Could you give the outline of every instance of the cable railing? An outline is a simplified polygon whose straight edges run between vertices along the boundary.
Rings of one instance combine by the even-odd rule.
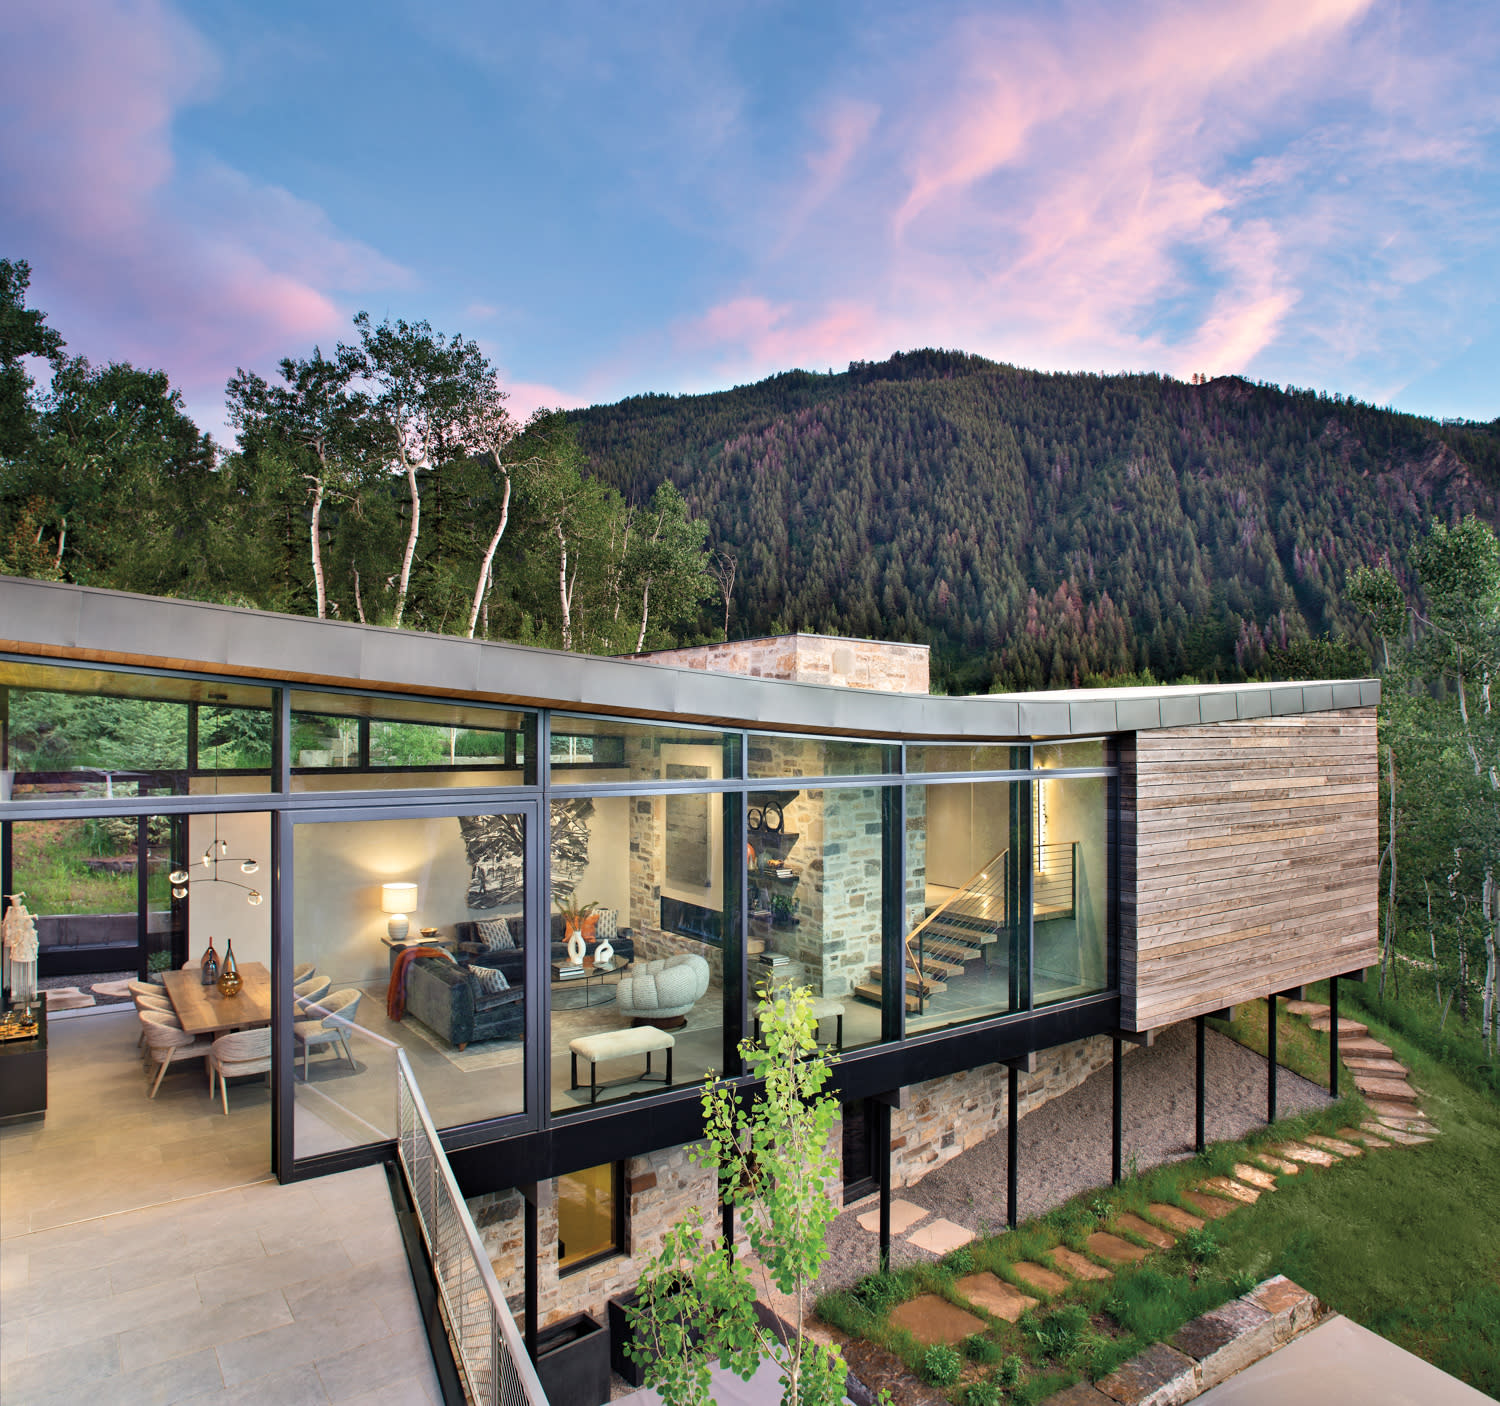
[[[916,997],[918,1014],[924,1012],[926,1000],[943,987],[935,971],[955,968],[961,972],[964,961],[971,960],[1004,922],[1006,909],[1005,873],[1008,849],[999,852],[938,908],[934,909],[906,936],[905,949],[907,971],[902,978],[908,992]]]
[[[438,1285],[439,1297],[469,1406],[549,1406],[546,1397],[458,1186],[404,1051],[396,1051],[398,1155]]]

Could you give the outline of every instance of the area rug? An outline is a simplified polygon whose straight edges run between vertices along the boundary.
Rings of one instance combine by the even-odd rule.
[[[83,992],[76,986],[49,988],[45,992],[48,1011],[78,1009],[95,1006],[96,1002],[92,995]]]
[[[523,1047],[521,1041],[472,1042],[465,1050],[459,1050],[414,1017],[407,1015],[401,1023],[400,1030],[404,1033],[413,1036],[442,1055],[454,1067],[465,1072],[481,1072],[521,1064]]]

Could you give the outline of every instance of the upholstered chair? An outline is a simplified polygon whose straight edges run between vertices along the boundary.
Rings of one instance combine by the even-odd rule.
[[[332,983],[328,977],[314,974],[294,984],[294,994],[299,1015],[305,1015],[308,1004],[319,1001],[328,991]]]
[[[616,990],[619,1013],[637,1024],[651,1024],[663,1029],[680,1029],[686,1022],[686,1016],[707,991],[711,973],[707,960],[700,955],[683,953],[667,958],[635,962],[619,980]]]
[[[348,1041],[348,1031],[353,1022],[362,993],[353,988],[334,993],[308,1008],[305,1014],[311,1018],[295,1020],[293,1024],[294,1040],[301,1047],[304,1082],[308,1076],[310,1050],[316,1046],[337,1044],[353,1070],[357,1068]]]
[[[195,1037],[182,1030],[180,1023],[175,1016],[163,1012],[141,1009],[139,1015],[150,1057],[159,1067],[149,1095],[154,1099],[167,1068],[175,1059],[209,1056],[211,1046],[207,1039]],[[212,1086],[210,1073],[210,1092]]]
[[[260,1027],[253,1029],[223,1034],[213,1041],[208,1057],[210,1073],[210,1097],[212,1097],[214,1080],[217,1076],[224,1114],[228,1115],[227,1096],[227,1078],[270,1072],[272,1067],[271,1052],[271,1032],[269,1027]]]
[[[301,982],[314,975],[317,969],[315,964],[310,962],[303,962],[295,965],[293,969],[293,981],[294,985]]]

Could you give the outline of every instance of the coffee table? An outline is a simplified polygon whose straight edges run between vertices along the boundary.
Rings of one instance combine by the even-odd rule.
[[[596,968],[593,956],[586,956],[583,963],[584,976],[562,978],[560,974],[564,966],[571,964],[553,963],[551,967],[552,977],[551,988],[553,1010],[579,1009],[611,1003],[616,999],[615,985],[620,974],[631,965],[630,961],[617,958],[610,966]],[[561,1003],[559,997],[563,991],[581,990],[582,999]]]

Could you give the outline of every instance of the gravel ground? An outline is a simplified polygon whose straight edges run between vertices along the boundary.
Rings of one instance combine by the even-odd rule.
[[[1022,1221],[1042,1213],[1084,1190],[1109,1184],[1111,1169],[1112,1071],[1107,1067],[1074,1089],[1021,1118],[1019,1141],[1018,1213]],[[1153,1048],[1130,1051],[1124,1062],[1124,1151],[1127,1173],[1132,1164],[1142,1169],[1190,1156],[1194,1148],[1195,1076],[1194,1026],[1190,1021],[1161,1031]],[[920,1224],[942,1217],[981,1234],[1005,1225],[1007,1138],[1003,1131],[929,1173],[922,1181],[892,1193],[931,1212]],[[1263,1124],[1266,1105],[1266,1064],[1263,1057],[1211,1030],[1207,1033],[1206,1134],[1209,1142],[1236,1138]],[[817,1292],[846,1286],[876,1268],[878,1238],[857,1225],[856,1215],[878,1204],[873,1197],[843,1211],[829,1231],[831,1257],[817,1285]],[[1277,1081],[1281,1116],[1323,1107],[1330,1101],[1325,1091],[1282,1067]],[[938,1258],[893,1235],[892,1262],[897,1265]]]

